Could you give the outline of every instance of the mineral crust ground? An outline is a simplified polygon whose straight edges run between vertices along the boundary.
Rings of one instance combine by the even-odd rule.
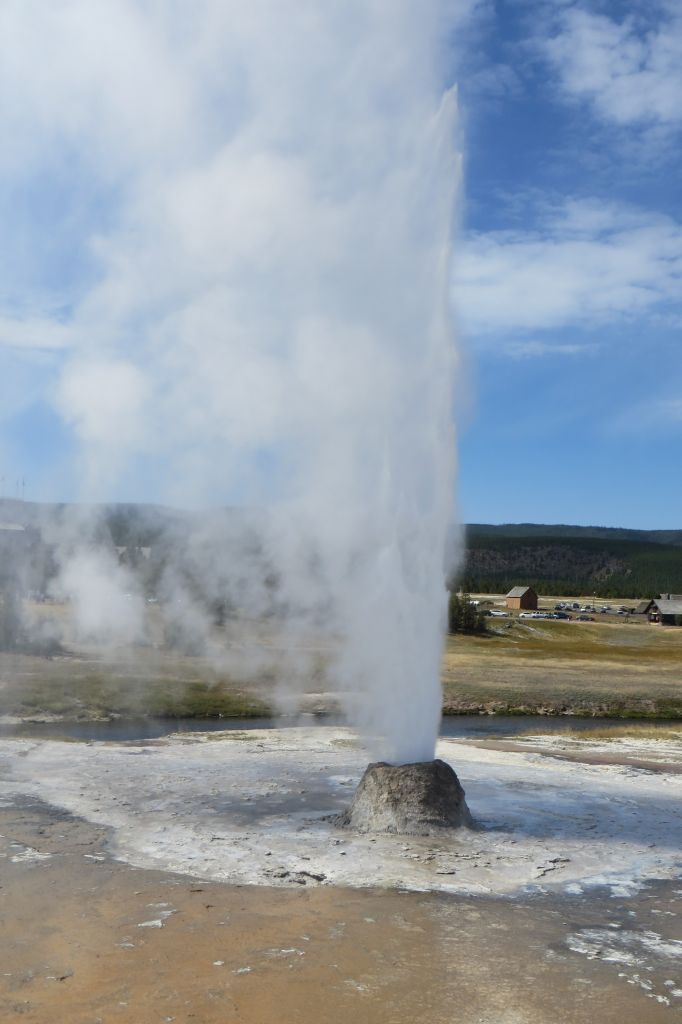
[[[341,730],[282,730],[277,733],[167,739],[150,743],[83,744],[14,740],[0,742],[0,1019],[55,1024],[239,1021],[254,1024],[278,1020],[338,1024],[356,1017],[370,1024],[452,1024],[454,1007],[458,1024],[655,1023],[677,1020],[682,1006],[680,783],[672,747],[653,772],[618,762],[612,745],[609,764],[591,763],[589,750],[573,750],[578,761],[559,760],[555,744],[501,752],[457,742],[440,743],[438,755],[456,767],[481,830],[458,829],[444,842],[434,837],[351,836],[331,825],[328,816],[347,805],[369,757],[350,734]]]

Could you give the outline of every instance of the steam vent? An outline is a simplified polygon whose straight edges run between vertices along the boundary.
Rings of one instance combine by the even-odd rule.
[[[472,821],[465,799],[465,793],[453,769],[441,759],[395,766],[384,762],[373,763],[368,766],[357,788],[350,809],[340,818],[340,824],[360,832],[375,832],[414,835],[434,835],[448,829],[471,825]]]

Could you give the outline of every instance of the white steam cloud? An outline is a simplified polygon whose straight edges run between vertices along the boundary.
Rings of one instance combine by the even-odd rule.
[[[112,643],[130,642],[140,638],[143,619],[143,603],[139,594],[134,591],[129,576],[108,552],[94,549],[89,550],[79,549],[68,559],[59,577],[61,594],[72,602],[74,615],[79,631],[78,639],[105,645]]]
[[[43,167],[69,167],[73,185],[63,190],[77,244],[60,309],[57,334],[69,344],[54,403],[79,440],[83,499],[102,501],[120,495],[186,506],[237,504],[269,509],[261,524],[262,554],[277,582],[278,613],[291,629],[322,625],[334,635],[338,655],[329,671],[356,722],[382,739],[382,753],[400,761],[432,757],[439,716],[446,541],[452,513],[453,472],[452,391],[455,354],[446,304],[452,208],[458,182],[455,101],[446,67],[452,37],[474,2],[391,0],[253,0],[201,0],[189,6],[145,0],[65,0],[46,5],[38,0],[4,0],[0,14],[1,173],[5,182]],[[136,600],[116,598],[131,584],[86,551],[69,559],[62,581],[93,635],[104,627],[94,609],[104,606],[127,635]],[[197,544],[197,565],[207,582],[253,614],[263,613],[271,594],[242,551],[218,543],[219,532]]]

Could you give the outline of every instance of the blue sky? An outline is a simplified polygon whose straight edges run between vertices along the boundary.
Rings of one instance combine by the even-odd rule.
[[[460,85],[466,120],[466,179],[459,277],[454,293],[471,362],[475,397],[473,412],[461,435],[460,510],[467,521],[540,521],[670,528],[682,525],[682,179],[680,163],[682,116],[682,9],[674,3],[560,3],[500,2],[482,12],[472,70]]]
[[[465,357],[460,383],[458,504],[462,518],[477,522],[558,522],[682,529],[682,177],[679,158],[682,129],[682,12],[677,2],[521,1],[461,0],[466,11],[453,35],[453,75],[458,79],[464,175],[451,295]],[[0,165],[0,472],[7,495],[25,478],[27,498],[65,500],[81,496],[78,425],[96,423],[95,410],[84,408],[76,420],[67,407],[74,390],[59,383],[73,340],[72,310],[79,307],[79,332],[88,332],[94,293],[97,311],[119,309],[126,275],[99,286],[98,259],[132,252],[136,243],[122,199],[131,167],[162,159],[181,164],[173,120],[181,107],[199,150],[221,103],[216,77],[210,81],[211,103],[192,108],[191,62],[178,71],[152,39],[144,42],[148,81],[121,82],[116,60],[87,61],[76,73],[30,39],[35,65],[26,94],[6,116],[2,132],[8,141]],[[133,447],[138,404],[144,399],[144,382],[113,361],[109,379],[140,402],[96,409]],[[120,472],[114,498],[153,497],[154,458],[143,450],[136,477]],[[112,53],[132,51],[142,37],[133,25],[133,3],[112,6],[120,20],[112,33]],[[11,1],[0,24],[15,53],[22,53],[21,33],[31,29],[24,12],[36,4]],[[130,351],[152,305],[127,318]],[[77,27],[79,51],[97,29],[83,13]],[[146,91],[159,105],[136,117],[137,95]],[[5,66],[0,73],[4,94],[22,70]],[[40,131],[23,131],[29,106]],[[45,29],[45,46],[64,27],[55,23]],[[108,121],[117,131],[106,135],[98,126]],[[88,91],[100,99],[86,109]],[[153,270],[148,291],[157,299]],[[266,450],[255,460],[268,467]]]

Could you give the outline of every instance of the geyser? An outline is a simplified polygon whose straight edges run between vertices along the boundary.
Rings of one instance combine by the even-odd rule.
[[[56,181],[55,191],[38,207],[65,211],[53,228],[43,222],[25,251],[42,252],[44,237],[56,236],[49,263],[59,269],[52,292],[38,274],[39,292],[13,304],[41,312],[30,331],[44,334],[46,351],[60,349],[60,377],[51,393],[79,453],[70,469],[86,502],[141,500],[186,508],[240,508],[256,536],[253,544],[226,544],[219,516],[189,541],[168,544],[169,562],[156,594],[213,658],[214,625],[208,606],[231,607],[240,644],[250,621],[267,631],[267,643],[248,649],[256,679],[268,671],[296,697],[316,671],[372,745],[373,756],[403,762],[433,758],[441,707],[440,673],[446,604],[446,542],[452,522],[454,480],[453,385],[457,357],[449,305],[452,214],[459,180],[455,67],[460,31],[476,5],[467,0],[326,0],[319,2],[197,0],[196,4],[109,2],[105,18],[89,0],[63,4],[3,4],[3,136],[15,141],[1,171],[17,194]],[[132,573],[110,574],[88,548],[66,552],[62,585],[85,632],[103,629],[117,608],[116,640],[137,636],[131,608],[145,605]],[[218,665],[230,654],[215,640]],[[92,587],[104,572],[108,588]]]
[[[378,762],[369,765],[360,781],[349,810],[341,817],[339,824],[361,832],[380,832],[413,835],[433,835],[448,829],[472,825],[472,819],[465,800],[465,793],[453,769],[444,761],[436,759],[431,761],[397,765]]]

